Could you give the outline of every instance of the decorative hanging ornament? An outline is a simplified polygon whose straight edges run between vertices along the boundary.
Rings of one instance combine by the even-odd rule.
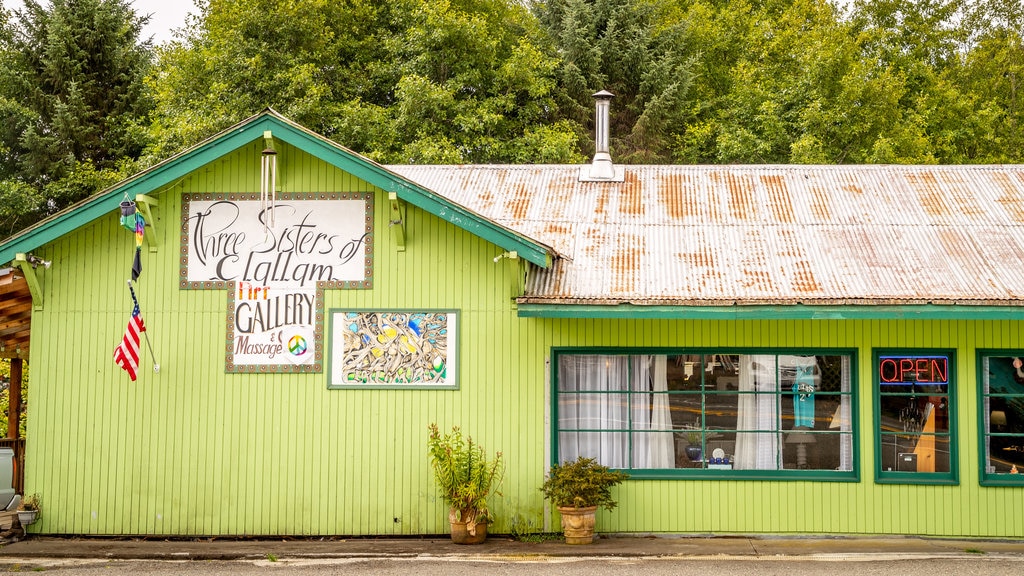
[[[277,152],[273,148],[269,146],[262,151],[261,174],[261,209],[263,216],[263,223],[265,234],[269,234],[269,229],[275,226],[274,217],[274,210],[276,202],[276,171],[277,165],[276,158]]]
[[[125,199],[120,203],[120,223],[126,229],[135,233],[136,245],[132,268],[132,281],[136,281],[141,274],[142,270],[141,255],[141,249],[144,237],[145,221],[141,213],[137,212],[137,207],[135,202],[130,200],[125,195]]]

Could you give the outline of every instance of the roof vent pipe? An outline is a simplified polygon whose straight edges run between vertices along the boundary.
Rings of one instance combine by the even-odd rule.
[[[595,101],[595,153],[591,165],[581,167],[580,174],[580,181],[604,181],[619,182],[623,181],[623,169],[613,165],[609,151],[609,119],[610,101],[615,95],[605,90],[593,94]]]

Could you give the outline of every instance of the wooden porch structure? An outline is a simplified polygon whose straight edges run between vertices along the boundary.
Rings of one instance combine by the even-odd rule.
[[[22,384],[23,362],[28,356],[29,351],[31,315],[33,308],[33,301],[27,281],[22,271],[16,268],[0,268],[0,358],[10,360],[10,380],[8,384],[9,397],[7,434],[5,438],[0,439],[0,447],[11,447],[15,453],[14,488],[20,495],[24,490],[24,481],[25,441],[19,435],[22,407]]]

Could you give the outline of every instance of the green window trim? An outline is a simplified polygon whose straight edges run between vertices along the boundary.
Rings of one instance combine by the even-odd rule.
[[[956,374],[957,366],[956,349],[916,348],[901,348],[878,348],[872,350],[872,378],[871,382],[874,419],[872,433],[875,457],[875,483],[883,484],[959,485],[956,393],[957,389]],[[927,380],[910,382],[893,374],[886,375],[888,389],[883,393],[881,364],[884,360],[888,365],[901,359],[927,362],[946,358],[947,364],[944,368],[945,384]],[[927,458],[929,449],[934,462],[940,462],[938,456],[943,440],[948,447],[948,470],[934,471],[918,471],[900,470],[901,465],[923,466],[918,459],[923,455]],[[923,403],[926,408],[923,412],[919,410],[905,419],[901,411],[899,420],[909,427],[899,430],[900,424],[891,417],[887,419],[885,414],[891,412],[894,404],[904,403],[918,407]],[[893,446],[891,450],[884,446],[883,437],[892,438]],[[937,429],[939,420],[946,420],[946,431],[941,432]],[[921,445],[920,440],[932,437],[931,447]],[[945,393],[927,389],[945,386]],[[930,415],[933,431],[926,431],[930,419],[925,414]],[[896,386],[907,386],[906,390],[893,391]],[[887,457],[891,451],[892,461]],[[883,408],[883,398],[887,406]]]
[[[992,462],[991,445],[992,440],[1007,440],[1024,437],[1020,431],[1013,432],[1011,423],[1019,420],[1014,416],[1021,411],[1012,410],[1015,404],[1024,404],[1024,389],[992,392],[990,385],[994,375],[990,362],[995,359],[1009,360],[1016,359],[1024,359],[1024,349],[977,349],[976,355],[978,414],[977,422],[978,434],[978,448],[979,482],[981,486],[1006,487],[1017,487],[1024,486],[1024,466],[1018,467],[1018,473],[999,472]],[[992,415],[1002,411],[1000,419],[1004,424],[993,422]],[[991,432],[992,425],[1006,427],[1006,431]],[[1024,452],[1022,458],[1009,462],[1012,466],[1024,461]],[[1019,444],[1010,447],[1024,450],[1024,440]],[[1022,386],[1020,382],[1007,382],[1012,386]]]
[[[667,347],[645,348],[601,347],[559,347],[551,349],[551,411],[552,465],[562,459],[562,433],[581,434],[611,432],[628,436],[628,466],[610,466],[625,471],[635,480],[706,480],[710,479],[735,480],[859,482],[861,478],[859,456],[858,350],[851,348],[749,348]],[[656,432],[667,433],[667,429],[636,427],[632,420],[624,427],[561,427],[561,401],[566,398],[622,396],[630,398],[628,411],[633,411],[632,398],[657,395],[700,398],[702,446],[707,457],[709,439],[702,436],[725,436],[718,441],[728,441],[730,435],[763,433],[776,436],[777,468],[753,469],[730,469],[703,467],[711,464],[702,459],[698,468],[649,467],[627,467],[634,462],[634,436]],[[561,358],[568,356],[602,356],[630,358],[659,355],[670,357],[697,356],[703,359],[722,356],[764,355],[775,357],[775,389],[769,393],[738,390],[719,392],[708,388],[702,371],[700,390],[627,390],[623,388],[602,391],[589,389],[564,390],[560,382]],[[849,418],[848,429],[799,429],[808,438],[831,438],[843,446],[839,467],[849,469],[787,468],[800,442],[786,442],[795,430],[782,421],[793,417],[786,408],[784,398],[796,398],[796,384],[791,390],[784,386],[790,382],[782,377],[782,356],[832,358],[837,369],[848,382],[842,390],[816,390],[812,398],[834,399],[837,406],[846,403],[844,419]],[[712,428],[705,423],[707,405],[705,398],[732,396],[737,402],[742,396],[774,398],[776,424],[770,427]],[[836,422],[834,413],[825,409],[816,420]],[[690,430],[677,428],[673,417],[672,435]]]

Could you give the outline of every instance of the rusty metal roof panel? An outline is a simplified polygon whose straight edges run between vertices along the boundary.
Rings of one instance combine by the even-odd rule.
[[[551,269],[532,269],[524,302],[627,302],[639,304],[941,303],[1024,304],[1024,166],[625,166],[624,182],[579,182],[579,166],[392,166],[392,170],[527,237],[551,246],[562,256]]]

